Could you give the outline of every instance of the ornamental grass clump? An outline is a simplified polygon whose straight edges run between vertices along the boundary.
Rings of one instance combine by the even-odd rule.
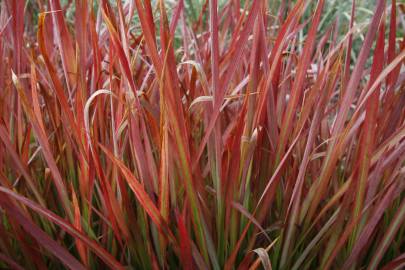
[[[0,7],[0,268],[27,269],[383,269],[402,269],[405,265],[405,6],[399,1],[329,1],[289,0],[207,1],[75,0],[66,1],[2,0]]]

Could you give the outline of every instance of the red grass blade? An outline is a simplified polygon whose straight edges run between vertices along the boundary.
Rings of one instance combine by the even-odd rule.
[[[168,237],[167,238],[174,243],[175,239],[170,229],[165,222],[163,218],[160,214],[159,211],[153,202],[149,197],[143,187],[127,167],[111,153],[108,149],[101,145],[99,145],[103,151],[114,163],[118,167],[125,178],[128,184],[145,210],[156,225],[164,237]]]
[[[74,227],[64,220],[56,215],[22,196],[6,188],[0,187],[0,192],[4,193],[28,207],[52,222],[60,226],[64,230],[76,238],[82,241],[108,265],[114,269],[124,269],[122,265],[114,259],[111,255],[98,245],[95,241],[90,239],[86,236],[74,228]],[[61,259],[68,267],[72,266],[72,269],[85,269],[85,267],[81,264],[71,255],[67,251],[54,241],[40,229],[20,213],[18,209],[7,201],[3,200],[2,205],[9,210],[24,229],[31,234],[34,238],[50,252]]]
[[[25,231],[35,239],[49,252],[58,258],[70,269],[86,269],[83,265],[72,256],[67,250],[62,247],[55,241],[51,237],[46,234],[21,213],[14,205],[7,201],[5,197],[1,197],[0,203],[6,210],[10,216],[14,219],[23,227]],[[7,192],[7,189],[0,187],[0,192]]]

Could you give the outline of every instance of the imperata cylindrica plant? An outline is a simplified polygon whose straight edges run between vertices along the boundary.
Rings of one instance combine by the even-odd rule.
[[[274,269],[287,270],[310,269],[405,269],[405,3],[395,0],[229,0],[0,0],[0,269]]]

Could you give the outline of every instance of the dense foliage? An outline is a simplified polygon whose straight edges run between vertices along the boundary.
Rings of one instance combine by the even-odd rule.
[[[353,1],[298,0],[294,1],[199,1],[85,0],[1,0],[0,9],[0,268],[32,269],[292,269],[400,269],[405,265],[405,5],[399,1],[376,0],[362,8]]]

